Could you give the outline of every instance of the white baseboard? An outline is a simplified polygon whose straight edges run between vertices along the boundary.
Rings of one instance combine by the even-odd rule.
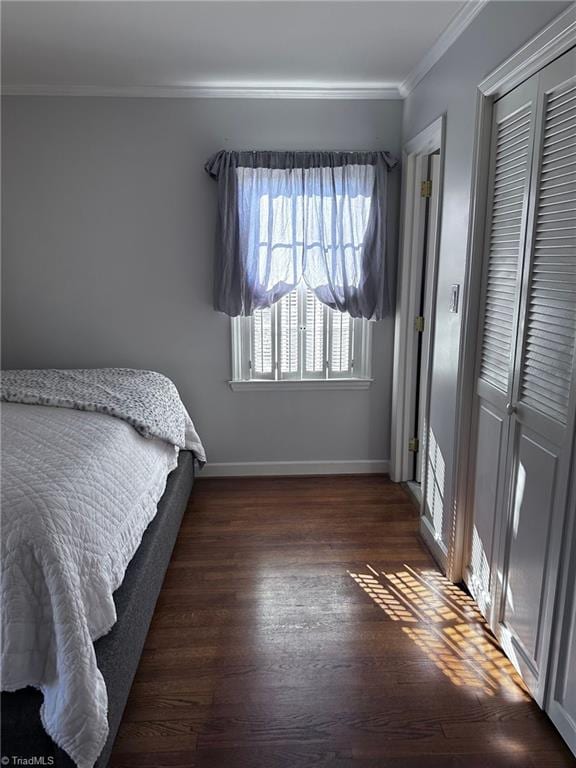
[[[327,460],[325,461],[295,461],[261,462],[211,463],[206,464],[199,474],[198,478],[209,477],[274,476],[307,475],[371,474],[382,473],[389,473],[389,460]]]

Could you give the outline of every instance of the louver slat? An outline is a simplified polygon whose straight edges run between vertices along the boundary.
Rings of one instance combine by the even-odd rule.
[[[485,309],[480,362],[480,377],[488,383],[503,392],[507,392],[509,387],[515,316],[515,306],[523,228],[525,199],[529,173],[529,149],[531,125],[531,106],[527,105],[518,112],[501,120],[497,126],[494,145],[495,165],[493,172],[491,207],[489,221]]]
[[[543,155],[536,212],[535,233],[532,266],[529,285],[523,360],[521,372],[520,391],[521,400],[536,411],[564,425],[567,423],[569,399],[576,344],[576,141],[576,87],[572,86],[548,98],[546,107],[543,142]]]

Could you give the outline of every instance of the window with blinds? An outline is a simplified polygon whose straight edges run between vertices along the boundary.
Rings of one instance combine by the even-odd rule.
[[[368,320],[354,319],[349,315],[331,309],[318,300],[313,291],[301,284],[270,308],[255,311],[250,318],[233,318],[234,380],[316,380],[369,378],[369,333]]]

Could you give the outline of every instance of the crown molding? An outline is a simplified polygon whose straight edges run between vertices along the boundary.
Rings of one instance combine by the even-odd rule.
[[[259,99],[398,100],[406,97],[441,58],[490,0],[467,0],[466,4],[453,18],[445,30],[407,78],[401,83],[339,83],[255,82],[237,83],[229,82],[201,83],[186,85],[154,85],[130,86],[21,84],[7,84],[2,86],[2,96],[37,96],[137,98],[198,98]]]
[[[406,97],[426,75],[448,50],[490,0],[467,0],[466,4],[453,18],[447,27],[434,44],[427,52],[407,78],[401,83],[399,88],[402,99]]]
[[[537,72],[556,58],[560,56],[576,44],[576,3],[572,3],[533,38],[504,62],[485,79],[479,84],[479,89],[484,96],[500,97]]]
[[[193,98],[290,99],[379,100],[402,99],[398,84],[384,83],[329,83],[308,84],[272,83],[216,83],[185,86],[121,86],[55,85],[37,84],[15,85],[7,84],[2,86],[2,96],[24,96],[105,97],[128,98],[132,97],[149,98]]]

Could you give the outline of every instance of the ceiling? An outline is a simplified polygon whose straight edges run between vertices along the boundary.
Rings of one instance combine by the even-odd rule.
[[[57,2],[45,0],[41,2],[2,2],[2,82],[9,90],[24,92],[90,88],[110,89],[178,89],[239,87],[368,88],[395,91],[410,76],[443,32],[445,41],[454,37],[454,30],[473,4],[455,1],[309,0],[286,2],[282,0],[239,1],[143,2]]]

